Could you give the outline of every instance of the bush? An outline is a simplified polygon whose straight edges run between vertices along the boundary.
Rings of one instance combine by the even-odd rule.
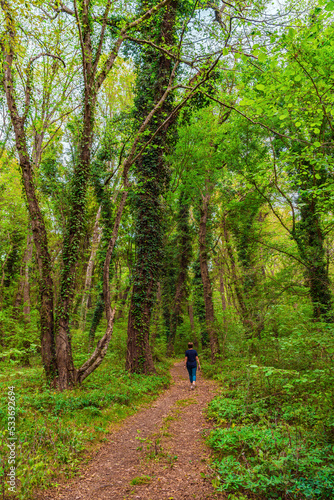
[[[225,491],[232,495],[244,495],[259,498],[271,499],[318,500],[334,498],[334,372],[332,358],[332,326],[318,324],[309,326],[306,338],[302,337],[301,332],[305,325],[297,325],[289,336],[279,338],[278,349],[273,357],[274,340],[268,347],[268,337],[261,340],[252,341],[252,354],[248,355],[248,360],[233,356],[221,361],[215,367],[204,365],[206,373],[219,381],[222,387],[221,392],[209,405],[208,417],[214,421],[215,427],[207,441],[215,453],[214,463],[217,473],[214,484],[219,491]]]

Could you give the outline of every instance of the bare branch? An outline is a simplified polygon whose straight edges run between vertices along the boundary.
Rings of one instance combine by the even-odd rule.
[[[32,86],[32,66],[33,62],[40,58],[40,57],[47,56],[61,61],[65,68],[67,66],[66,65],[64,61],[58,56],[48,53],[40,53],[34,57],[29,60],[27,71],[27,77],[25,93],[25,107],[22,119],[25,122],[29,112],[31,96]]]
[[[85,69],[86,67],[86,55],[83,38],[82,33],[80,20],[77,7],[77,3],[76,0],[74,0],[75,14],[78,29],[79,35],[80,44],[82,53],[83,61],[83,65]],[[87,78],[86,71],[83,71],[85,86],[87,85]]]
[[[73,16],[75,15],[75,12],[71,9],[64,5],[63,2],[59,2],[59,6],[58,7],[54,6],[51,6],[55,12],[63,12]]]
[[[65,63],[61,57],[50,53],[41,53],[37,55],[29,60],[29,65],[30,67],[32,63],[39,58],[45,56],[47,56],[58,60],[61,61],[64,66],[64,68],[66,68],[66,64]]]
[[[210,74],[218,63],[220,58],[220,55],[214,62],[206,73],[204,78],[193,87],[186,87],[191,90],[188,95],[182,100],[182,102],[177,105],[172,112],[166,119],[157,129],[147,142],[144,145],[141,150],[136,156],[133,160],[132,163],[136,161],[141,155],[148,145],[152,142],[154,138],[159,132],[162,128],[166,126],[185,104],[196,92],[199,87],[208,80]],[[170,91],[180,87],[180,86],[173,87],[169,88],[169,85],[165,91],[169,93]],[[200,71],[192,80],[196,79],[199,75],[202,72]],[[167,95],[163,98],[166,99]]]
[[[271,201],[261,190],[257,185],[256,182],[251,179],[248,178],[241,173],[242,176],[246,178],[248,182],[252,183],[256,190],[266,201],[270,207],[273,213],[287,232],[291,235],[293,234],[292,230],[290,230],[284,222],[282,218],[279,214],[275,209]]]
[[[114,46],[103,66],[101,70],[96,77],[95,82],[95,87],[96,91],[98,91],[107,76],[113,65],[118,55],[118,53],[122,44],[124,40],[125,39],[123,34],[121,34],[116,41]]]
[[[259,243],[259,244],[264,246],[270,249],[275,250],[288,256],[300,263],[302,266],[307,268],[307,264],[294,255],[288,252],[287,251],[277,247],[269,245],[261,240],[253,238],[250,238],[251,240]]]
[[[297,56],[298,55],[292,54],[293,59],[294,59],[311,81],[312,85],[314,88],[320,104],[322,108],[323,112],[327,119],[327,121],[332,131],[334,131],[334,129],[332,125],[330,117],[329,117],[325,106],[323,102],[317,86],[311,74],[299,60]]]

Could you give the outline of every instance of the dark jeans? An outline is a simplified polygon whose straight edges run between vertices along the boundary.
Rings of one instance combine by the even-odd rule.
[[[191,383],[194,381],[196,381],[196,372],[197,368],[196,366],[194,367],[188,367],[187,365],[187,369],[189,374],[189,378]]]

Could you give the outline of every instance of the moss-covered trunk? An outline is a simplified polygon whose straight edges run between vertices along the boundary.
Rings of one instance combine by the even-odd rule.
[[[313,307],[313,315],[315,319],[322,319],[327,322],[333,322],[332,297],[330,289],[330,282],[325,255],[324,240],[320,214],[318,208],[317,197],[311,193],[315,183],[320,185],[325,182],[326,173],[319,172],[321,177],[319,180],[315,178],[312,165],[305,161],[300,169],[300,180],[298,204],[300,208],[300,219],[297,223],[294,231],[292,235],[297,243],[299,252],[305,263],[305,274]]]
[[[156,135],[150,145],[136,162],[135,169],[138,185],[133,201],[135,216],[136,261],[133,276],[133,289],[128,320],[128,333],[126,367],[130,372],[149,373],[154,372],[154,368],[149,341],[149,328],[156,289],[159,278],[163,256],[163,215],[162,196],[167,184],[167,173],[163,155],[168,141],[168,126],[164,126]],[[156,103],[160,100],[169,84],[172,71],[172,62],[170,58],[151,47],[146,47],[142,50],[138,64],[138,71],[136,109],[138,117],[144,119]],[[153,35],[154,42],[158,45],[162,43],[168,46],[173,45],[175,26],[177,1],[173,1],[150,22],[145,29],[145,36]],[[149,126],[149,133],[151,137],[164,121],[172,109],[172,100],[170,96],[159,108]],[[149,7],[144,4],[143,8]]]

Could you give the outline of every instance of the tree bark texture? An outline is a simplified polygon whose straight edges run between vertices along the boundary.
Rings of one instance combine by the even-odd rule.
[[[206,326],[206,318],[203,285],[199,258],[199,254],[195,262],[194,261],[192,266],[193,274],[192,284],[193,294],[193,310],[199,322],[200,328],[200,336],[202,347],[204,348],[208,346],[209,342],[208,334]]]
[[[156,299],[155,304],[154,311],[152,319],[152,327],[151,342],[151,346],[155,346],[154,345],[159,333],[159,321],[161,314],[162,292],[161,282],[158,282],[157,287]]]
[[[69,333],[69,319],[70,307],[73,299],[75,287],[75,273],[78,260],[79,250],[85,223],[85,214],[86,194],[89,175],[91,144],[92,144],[95,100],[94,90],[89,87],[85,89],[83,124],[79,143],[78,160],[75,166],[72,182],[71,197],[71,207],[64,244],[63,255],[63,266],[61,282],[60,298],[60,302],[58,307],[56,348],[59,380],[59,385],[62,390],[74,385],[75,381],[75,373],[72,355]],[[90,48],[90,41],[86,43]]]
[[[227,253],[230,261],[231,267],[232,282],[234,286],[235,293],[238,301],[239,307],[235,307],[239,313],[240,317],[245,327],[245,320],[247,325],[248,312],[246,304],[244,300],[242,287],[241,287],[239,278],[237,272],[235,259],[229,232],[227,228],[226,220],[224,217],[223,224],[223,229],[224,237],[226,245]]]
[[[127,285],[124,291],[121,295],[117,313],[116,316],[116,320],[123,318],[124,314],[124,309],[126,305],[128,296],[130,291],[131,287],[130,285]]]

